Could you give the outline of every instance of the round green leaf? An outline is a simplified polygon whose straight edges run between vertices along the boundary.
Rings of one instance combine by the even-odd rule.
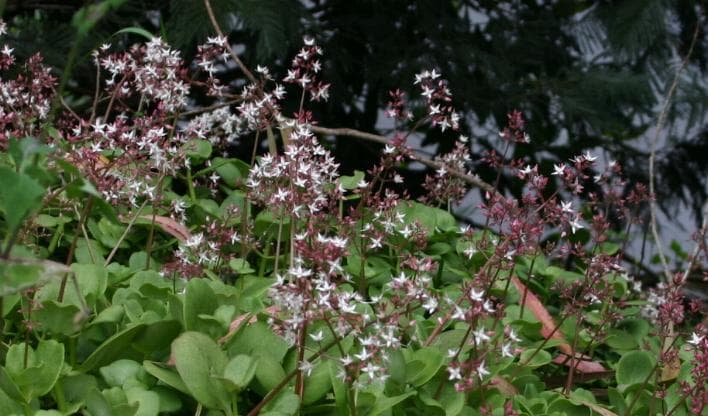
[[[192,159],[208,159],[212,151],[212,147],[209,141],[203,140],[192,140],[185,145],[186,155]]]
[[[241,274],[251,274],[255,272],[255,271],[250,265],[247,260],[240,258],[236,258],[229,261],[229,265],[236,273]]]
[[[365,178],[364,172],[358,170],[354,170],[354,175],[350,176],[340,176],[340,182],[343,188],[347,190],[350,190],[358,188],[358,184]]]
[[[633,351],[624,354],[618,363],[616,371],[616,380],[619,385],[629,386],[634,384],[643,383],[650,375],[655,365],[655,359],[649,352],[643,351]]]
[[[127,380],[132,379],[136,379],[141,371],[143,370],[141,365],[137,362],[132,360],[122,359],[113,362],[107,366],[102,367],[98,370],[107,384],[112,387],[122,387]]]

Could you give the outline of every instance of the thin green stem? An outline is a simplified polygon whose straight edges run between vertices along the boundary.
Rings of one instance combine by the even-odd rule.
[[[190,199],[193,204],[197,202],[197,199],[192,176],[191,167],[187,167],[186,180],[188,189],[188,193],[190,197]]]

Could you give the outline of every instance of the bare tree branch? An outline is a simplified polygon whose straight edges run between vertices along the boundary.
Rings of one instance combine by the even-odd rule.
[[[240,59],[232,48],[228,40],[225,43],[225,47],[239,67],[246,76],[252,83],[256,84],[257,80],[253,74],[248,68]],[[227,39],[220,27],[216,19],[209,0],[204,0],[204,4],[211,22],[214,29],[221,38]]]
[[[311,130],[316,133],[328,135],[354,137],[382,144],[389,144],[389,140],[383,136],[348,128],[332,128],[317,126],[312,126]],[[463,180],[469,184],[478,187],[491,194],[497,193],[496,189],[490,184],[484,181],[476,175],[470,175],[464,172],[450,169],[446,167],[447,172],[455,177]],[[415,155],[415,161],[419,162],[424,165],[434,169],[439,169],[444,165],[417,152]]]
[[[649,170],[649,190],[652,197],[650,202],[651,228],[653,236],[658,252],[661,263],[663,267],[663,271],[667,282],[672,281],[672,274],[667,262],[662,246],[662,243],[659,235],[656,218],[657,206],[655,198],[655,179],[654,181],[655,171],[654,167],[656,155],[656,147],[661,133],[665,123],[669,107],[679,82],[681,72],[685,69],[692,53],[699,33],[700,22],[696,26],[689,49],[681,64],[677,70],[672,83],[665,99],[663,107],[658,119],[654,137],[650,145]]]

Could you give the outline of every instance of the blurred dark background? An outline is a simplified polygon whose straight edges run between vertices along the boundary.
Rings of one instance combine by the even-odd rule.
[[[537,162],[543,172],[585,150],[599,156],[602,164],[615,159],[622,164],[629,184],[648,181],[649,146],[666,93],[698,27],[697,40],[670,106],[657,151],[657,192],[667,249],[674,238],[681,249],[690,250],[690,230],[702,222],[701,207],[708,193],[708,81],[706,74],[708,47],[705,0],[532,1],[460,0],[447,1],[257,0],[210,0],[216,16],[248,66],[265,65],[280,79],[300,46],[304,35],[312,35],[323,48],[324,80],[332,84],[330,101],[310,106],[321,126],[349,127],[388,135],[394,125],[382,115],[391,89],[401,88],[412,98],[420,97],[413,88],[414,74],[426,69],[437,68],[450,83],[456,109],[464,115],[461,133],[470,136],[473,155],[471,170],[493,183],[495,175],[478,160],[483,151],[498,148],[498,130],[506,124],[506,113],[516,108],[525,114],[532,143],[514,148],[514,156]],[[136,33],[115,34],[125,27],[139,27],[163,38],[189,58],[213,31],[202,0],[0,1],[0,15],[13,29],[7,38],[20,59],[40,50],[62,81],[62,95],[79,111],[89,108],[96,78],[90,52],[104,42],[127,46],[145,40]],[[339,138],[332,147],[345,172],[368,169],[378,158],[380,146],[350,138]],[[412,138],[422,150],[438,154],[448,151],[459,134],[430,129]],[[474,222],[478,194],[473,192],[456,212]],[[410,168],[406,173],[410,193],[419,195],[424,171]],[[239,90],[244,81],[241,71],[227,68],[219,76]],[[502,177],[503,191],[518,194],[520,181]],[[650,258],[639,241],[636,256]],[[206,98],[197,98],[195,105],[210,104]],[[284,109],[290,115],[297,103]]]

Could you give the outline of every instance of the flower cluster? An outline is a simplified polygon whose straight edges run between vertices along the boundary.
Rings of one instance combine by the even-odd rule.
[[[118,117],[109,122],[103,122],[100,118],[91,123],[82,119],[66,135],[71,147],[66,157],[74,162],[95,185],[108,201],[128,200],[134,207],[141,197],[155,199],[157,192],[157,185],[154,180],[155,172],[163,176],[173,174],[188,163],[183,145],[188,141],[184,135],[169,133],[173,129],[167,115],[156,109],[152,114],[130,119],[126,117]]]
[[[318,77],[322,67],[318,57],[322,54],[322,48],[315,44],[314,38],[304,37],[304,45],[299,52],[293,59],[291,65],[283,82],[295,84],[299,85],[305,91],[309,92],[311,101],[327,100],[329,97],[329,90],[330,84],[322,82]]]
[[[205,267],[216,272],[227,266],[233,257],[236,244],[242,243],[240,234],[235,228],[233,220],[239,216],[239,210],[235,205],[231,205],[225,209],[223,218],[215,219],[202,226],[200,232],[192,234],[183,242],[175,252],[175,260],[164,265],[162,274],[169,276],[175,274],[184,279],[203,276]],[[184,211],[185,205],[180,200],[173,204],[174,211],[180,214]]]
[[[691,338],[688,342],[689,348],[693,350],[693,357],[691,369],[691,382],[685,381],[680,381],[681,390],[684,395],[690,399],[690,409],[692,414],[701,415],[708,406],[708,389],[705,388],[708,384],[708,337],[706,334],[706,329],[704,325],[699,325],[695,332],[693,332]]]
[[[249,131],[265,130],[268,126],[275,124],[279,124],[280,112],[279,103],[277,103],[285,97],[285,90],[282,85],[276,84],[272,90],[268,92],[265,91],[265,85],[268,79],[264,78],[257,84],[250,83],[244,87],[240,96],[242,102],[237,106],[238,116]],[[263,73],[267,75],[267,68]]]
[[[199,45],[195,59],[196,65],[208,75],[206,83],[208,95],[219,97],[223,96],[224,91],[224,87],[218,78],[214,76],[217,71],[217,60],[221,60],[224,64],[228,61],[229,55],[226,48],[228,40],[224,37],[217,36],[213,38],[208,38],[206,44]]]
[[[275,212],[291,214],[296,218],[301,218],[316,214],[324,209],[329,208],[340,199],[342,191],[337,182],[338,175],[337,170],[338,166],[329,152],[320,144],[307,125],[293,124],[288,146],[282,155],[264,155],[252,169],[247,180],[247,184],[255,201],[268,207]]]
[[[507,125],[503,130],[499,132],[499,136],[503,141],[521,143],[530,143],[530,138],[528,134],[525,130],[525,121],[521,112],[517,110],[515,110],[507,114]]]
[[[185,134],[191,137],[196,137],[200,139],[207,140],[213,145],[222,145],[234,143],[239,138],[250,131],[247,120],[234,113],[227,105],[209,112],[206,112],[191,119],[185,128]]]
[[[40,124],[47,118],[54,95],[54,88],[56,84],[56,78],[52,76],[48,67],[44,66],[42,56],[35,53],[18,70],[15,79],[4,79],[0,76],[0,149],[6,148],[8,140],[12,137],[19,138],[36,134]],[[13,68],[16,63],[12,48],[5,44],[0,51],[0,71]],[[6,34],[6,24],[0,20],[0,37]]]
[[[106,81],[106,86],[109,92],[117,98],[127,98],[137,93],[142,99],[151,100],[159,107],[169,113],[173,113],[186,106],[189,92],[189,85],[187,75],[187,68],[183,66],[183,62],[178,51],[171,49],[160,37],[156,37],[144,45],[135,46],[127,52],[108,54],[109,45],[103,45],[94,55],[100,66],[109,73],[110,77]]]
[[[413,119],[413,114],[405,108],[405,93],[399,89],[397,89],[389,92],[390,101],[387,104],[388,109],[386,111],[386,116],[402,121],[407,121]]]
[[[415,75],[415,84],[420,84],[421,94],[426,100],[427,112],[433,126],[439,126],[442,132],[450,128],[453,130],[458,130],[460,116],[455,111],[451,104],[452,98],[451,92],[447,85],[447,80],[440,79],[440,74],[433,69],[432,71],[425,71]]]

